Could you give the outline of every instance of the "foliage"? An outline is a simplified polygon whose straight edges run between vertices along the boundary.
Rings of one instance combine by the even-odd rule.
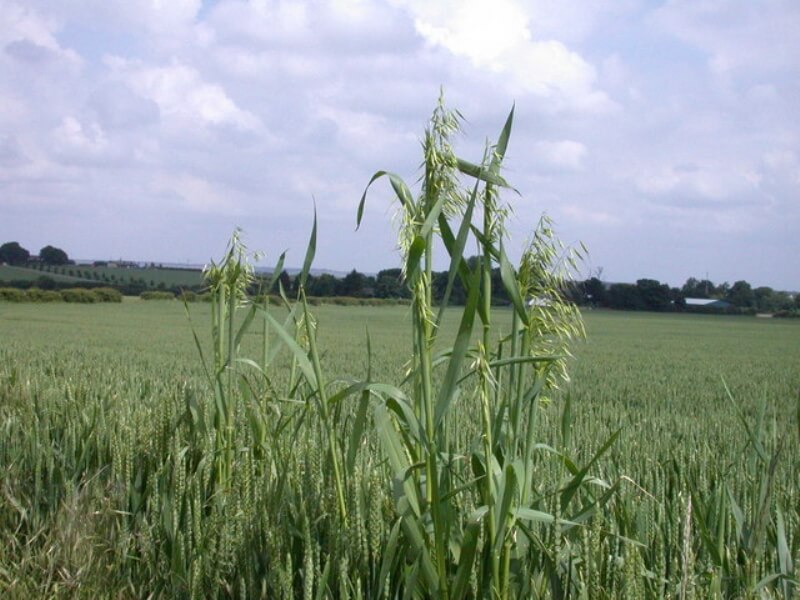
[[[66,265],[71,263],[66,252],[62,249],[47,245],[40,250],[39,255],[39,260],[46,265]]]
[[[70,288],[59,291],[64,302],[73,303],[94,303],[100,301],[100,297],[92,290],[77,288]]]
[[[25,300],[25,293],[21,290],[13,288],[0,288],[0,300],[8,302],[21,302]]]
[[[111,302],[118,303],[122,302],[122,294],[117,290],[112,288],[106,287],[101,287],[97,288],[93,288],[92,291],[98,298],[102,302]]]
[[[407,378],[410,395],[388,394],[375,409],[375,426],[394,475],[395,524],[390,547],[389,582],[394,593],[418,597],[463,598],[469,595],[500,598],[532,596],[531,564],[546,564],[542,574],[553,582],[562,566],[556,547],[543,545],[535,532],[542,523],[566,530],[577,525],[545,510],[543,491],[534,484],[542,467],[536,451],[538,410],[544,394],[566,373],[563,357],[571,340],[583,332],[578,311],[563,299],[561,287],[575,264],[570,255],[563,270],[561,252],[548,220],[543,219],[516,270],[504,251],[506,207],[500,203],[496,189],[509,187],[499,172],[510,136],[514,111],[509,116],[495,146],[489,149],[479,165],[457,158],[449,141],[458,128],[459,117],[439,103],[424,136],[422,187],[416,199],[399,176],[380,170],[368,184],[387,176],[399,201],[402,274],[411,292],[412,353]],[[456,277],[467,295],[456,336],[442,351],[434,352]],[[496,341],[496,328],[491,321],[493,266],[498,269],[499,281],[514,309],[510,334]],[[438,311],[433,300],[434,236],[438,233],[449,255],[451,266]],[[580,510],[579,504],[589,498],[586,510],[592,512],[599,498],[584,497],[583,475],[574,476],[567,487],[557,491],[562,501],[561,510]],[[454,427],[457,413],[469,406],[478,416],[478,435],[471,439],[458,436]],[[462,252],[472,237],[481,253],[469,262]],[[473,178],[469,187],[461,187],[458,172]],[[480,322],[477,342],[472,345],[473,326]],[[360,223],[366,191],[357,214]]]
[[[12,241],[0,245],[0,264],[5,263],[13,266],[26,264],[29,259],[30,255],[29,251],[22,247],[18,242]]]
[[[163,291],[153,290],[151,291],[146,291],[142,292],[139,296],[142,300],[175,300],[175,294],[171,292]]]
[[[0,507],[0,586],[14,597],[59,597],[492,598],[792,597],[797,584],[794,562],[800,550],[797,453],[797,407],[792,396],[799,387],[795,322],[599,313],[587,319],[591,343],[574,347],[583,325],[564,288],[580,257],[560,247],[548,220],[543,219],[515,268],[504,251],[504,221],[508,212],[497,192],[508,185],[499,173],[514,114],[479,164],[457,158],[449,142],[459,118],[440,104],[423,139],[423,184],[416,198],[398,176],[382,172],[400,200],[403,281],[411,292],[410,308],[321,306],[312,313],[306,287],[316,248],[316,220],[293,298],[282,285],[281,307],[272,306],[268,295],[283,268],[281,256],[269,282],[255,283],[250,255],[235,232],[222,260],[207,269],[209,304],[182,307],[194,323],[200,318],[211,326],[193,330],[196,361],[183,325],[175,323],[182,304],[133,302],[108,310],[5,304],[0,312],[0,463],[3,473]],[[440,236],[450,264],[441,302],[433,302],[433,237]],[[579,354],[570,387],[557,389],[570,348]],[[495,285],[504,288],[511,306],[492,309]],[[458,280],[467,300],[460,310],[448,305]],[[479,249],[475,258],[463,256],[469,239]],[[255,302],[245,292],[255,284],[261,288]]]

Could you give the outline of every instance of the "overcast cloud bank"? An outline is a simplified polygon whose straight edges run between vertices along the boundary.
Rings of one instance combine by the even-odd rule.
[[[201,262],[220,254],[233,227],[243,226],[249,246],[266,252],[269,262],[289,248],[289,264],[301,263],[315,198],[320,221],[317,267],[374,271],[396,265],[389,189],[371,195],[363,229],[355,234],[355,207],[372,172],[386,167],[416,181],[421,133],[442,84],[449,102],[468,118],[457,148],[477,160],[487,136],[495,136],[513,102],[517,117],[507,159],[507,177],[522,194],[507,196],[516,213],[510,229],[521,246],[543,210],[553,217],[565,242],[583,241],[592,253],[587,269],[603,268],[604,278],[621,282],[649,276],[678,285],[690,276],[800,289],[800,79],[800,5],[792,0],[740,2],[698,0],[601,2],[577,0],[493,1],[358,0],[312,1],[87,0],[65,3],[58,0],[0,1],[0,242],[14,239],[34,250],[52,242],[76,257]]]

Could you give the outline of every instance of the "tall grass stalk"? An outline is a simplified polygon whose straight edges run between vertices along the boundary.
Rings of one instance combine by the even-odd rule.
[[[563,359],[568,342],[582,332],[578,311],[563,299],[564,277],[553,271],[555,252],[549,230],[537,232],[536,243],[525,252],[522,267],[514,270],[504,250],[506,208],[499,203],[497,189],[511,188],[499,173],[514,122],[512,109],[497,141],[478,165],[456,157],[449,140],[458,129],[459,114],[446,109],[441,99],[423,139],[423,171],[421,192],[416,199],[400,176],[379,170],[366,187],[387,176],[400,204],[402,224],[399,234],[404,273],[412,295],[412,351],[410,381],[412,394],[408,404],[394,399],[376,407],[376,426],[395,473],[396,504],[403,536],[396,539],[403,552],[412,557],[414,568],[406,574],[405,587],[442,599],[465,597],[475,579],[481,596],[509,598],[525,588],[523,563],[513,560],[529,548],[530,529],[521,523],[557,523],[556,517],[536,507],[531,483],[535,475],[535,418],[541,394],[550,386],[550,370]],[[456,337],[446,350],[434,353],[446,301],[439,307],[436,319],[430,290],[435,237],[440,237],[450,257],[446,296],[457,277],[468,293]],[[503,286],[513,302],[513,331],[497,344],[498,333],[491,320],[493,270],[498,268]],[[481,416],[481,434],[470,447],[455,446],[448,432],[456,410],[467,410],[474,405]],[[466,261],[465,252],[470,240],[478,247],[478,261]],[[582,474],[563,495],[568,503],[582,482]],[[473,345],[473,329],[477,318],[482,324],[477,341]],[[464,500],[479,501],[469,512],[464,512]],[[473,180],[470,188],[460,184],[461,175]],[[357,211],[360,225],[367,191]],[[527,427],[521,425],[522,415],[528,415]]]

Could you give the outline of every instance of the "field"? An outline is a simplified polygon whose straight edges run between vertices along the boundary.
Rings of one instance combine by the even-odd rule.
[[[510,187],[501,170],[513,123],[512,109],[495,143],[477,164],[457,157],[449,141],[461,118],[439,100],[422,141],[423,161],[418,195],[399,176],[380,170],[371,178],[356,214],[360,225],[371,184],[390,184],[398,200],[398,242],[410,307],[310,307],[305,284],[317,248],[315,218],[295,296],[280,307],[251,304],[244,291],[255,281],[250,257],[236,229],[221,260],[206,272],[209,302],[191,306],[191,322],[175,300],[85,306],[0,304],[0,533],[0,587],[11,597],[418,599],[791,598],[796,594],[800,539],[800,324],[758,319],[588,312],[585,343],[579,310],[564,297],[585,249],[564,249],[546,215],[541,218],[514,266],[505,249],[507,208],[498,191]],[[440,306],[434,303],[433,257],[441,244],[450,260]],[[446,300],[457,281],[463,289],[464,306],[452,307]],[[495,310],[491,300],[501,289],[512,306]]]
[[[236,409],[236,451],[230,476],[231,496],[221,508],[205,488],[212,468],[201,450],[215,444],[210,420],[214,402],[182,303],[129,301],[116,305],[0,305],[0,466],[3,470],[0,503],[0,587],[13,597],[145,597],[151,593],[168,597],[391,597],[414,582],[415,557],[388,557],[399,531],[391,470],[377,434],[369,428],[353,443],[359,395],[341,400],[328,417],[344,432],[342,455],[350,458],[345,485],[346,520],[340,519],[323,415],[293,401],[255,397],[242,389]],[[539,454],[533,483],[538,508],[565,520],[532,522],[526,532],[536,541],[523,551],[528,581],[513,584],[528,597],[636,598],[791,597],[800,549],[800,413],[800,323],[763,319],[590,311],[585,315],[587,341],[576,344],[569,366],[573,381],[537,405]],[[372,381],[400,384],[411,347],[409,307],[345,307],[315,306],[321,365],[333,389],[344,387],[335,380],[362,380],[370,367]],[[469,398],[458,398],[451,434],[468,447],[480,438],[480,420]],[[190,307],[201,345],[210,357],[209,305]],[[286,348],[276,360],[271,390],[287,387],[293,365]],[[254,333],[244,338],[242,355],[258,357],[262,338]],[[579,470],[569,465],[588,466],[577,495],[564,496]],[[496,310],[494,320],[507,332],[512,311]],[[456,334],[455,314],[442,323],[442,329]],[[473,572],[465,593],[481,595]],[[618,430],[618,435],[596,462],[591,459]]]
[[[47,277],[59,282],[96,282],[119,285],[141,284],[142,288],[155,288],[161,286],[168,288],[183,287],[188,288],[203,285],[202,270],[196,269],[121,267],[84,265],[45,266],[41,269],[1,265],[0,270],[0,281],[34,281],[41,277]]]
[[[88,280],[81,277],[53,272],[48,272],[30,268],[5,265],[0,265],[0,282],[21,281],[33,281],[45,275],[57,282],[74,283]]]

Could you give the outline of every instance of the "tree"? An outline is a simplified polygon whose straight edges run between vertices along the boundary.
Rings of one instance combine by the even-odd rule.
[[[670,289],[668,285],[652,279],[639,279],[636,284],[640,298],[646,310],[661,311],[667,310],[671,307],[670,296]]]
[[[30,257],[29,251],[22,247],[17,241],[4,243],[0,248],[0,263],[6,263],[10,265],[23,265],[27,263]]]
[[[364,282],[365,276],[354,269],[342,279],[338,290],[339,294],[343,296],[358,297],[363,295]]]
[[[379,298],[396,298],[407,297],[408,293],[402,278],[402,273],[400,268],[393,268],[379,271],[376,277],[375,288],[375,296]]]
[[[751,285],[746,281],[740,280],[735,282],[728,292],[727,299],[734,305],[741,308],[749,308],[755,306],[755,297]]]
[[[756,307],[759,311],[766,312],[770,312],[774,310],[774,301],[773,299],[774,291],[771,287],[763,286],[754,289],[753,291],[755,299]]]
[[[792,308],[792,299],[788,293],[774,290],[770,287],[765,286],[754,289],[754,294],[757,309],[762,312],[775,312],[783,310],[788,310]]]
[[[608,301],[611,308],[627,310],[641,310],[644,306],[637,286],[632,284],[619,283],[611,285],[608,291]]]
[[[721,293],[724,295],[727,290],[727,283],[723,284],[718,288],[711,280],[698,280],[691,276],[682,287],[681,291],[685,297],[696,298],[711,298]]]
[[[592,277],[584,282],[584,291],[586,299],[590,304],[601,306],[606,304],[606,291],[603,282],[597,277]]]
[[[309,296],[326,297],[334,296],[336,294],[337,280],[334,276],[328,273],[323,273],[317,277],[309,276],[306,282],[306,291]],[[295,279],[299,281],[299,277]]]
[[[71,263],[66,252],[59,248],[48,245],[40,249],[39,257],[42,262],[48,265],[66,265]]]

